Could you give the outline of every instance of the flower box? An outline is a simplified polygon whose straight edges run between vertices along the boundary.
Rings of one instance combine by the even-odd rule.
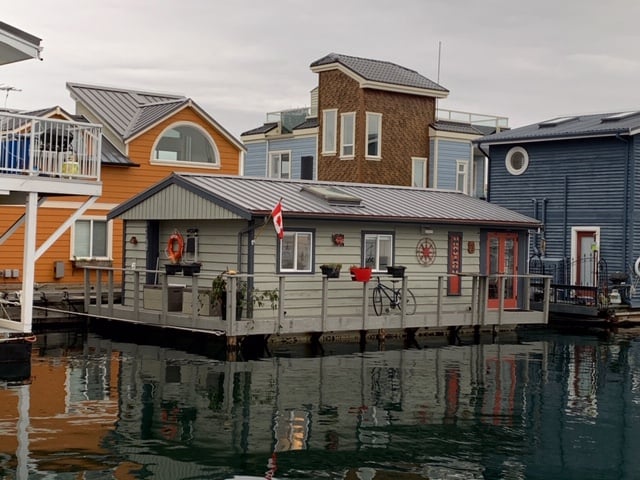
[[[339,278],[340,274],[341,266],[339,265],[334,265],[328,264],[330,265],[320,265],[320,269],[321,269],[323,275],[327,276],[327,278]]]
[[[400,278],[404,277],[404,275],[406,268],[405,266],[387,266],[387,272],[393,276],[393,277]]]
[[[182,267],[182,271],[184,276],[192,276],[196,273],[200,273],[201,269],[201,263],[191,263],[187,264],[183,264]]]
[[[182,265],[180,264],[165,264],[165,268],[167,276],[168,275],[174,275],[181,272],[182,270]]]
[[[368,282],[371,278],[372,273],[372,269],[367,267],[351,267],[350,271],[351,275],[351,279],[354,281],[363,282]]]

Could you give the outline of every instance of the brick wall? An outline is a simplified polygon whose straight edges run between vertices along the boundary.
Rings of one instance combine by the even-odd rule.
[[[318,164],[318,180],[403,185],[409,186],[411,182],[411,157],[429,157],[428,127],[435,119],[435,98],[369,89],[361,89],[356,81],[337,70],[319,73],[319,87],[318,110],[319,121]],[[365,160],[366,112],[382,114],[382,123],[381,160]],[[342,161],[339,157],[340,141],[340,113],[356,112],[355,151],[355,159]],[[322,156],[322,110],[338,108],[338,119],[337,132],[338,154],[334,156]]]

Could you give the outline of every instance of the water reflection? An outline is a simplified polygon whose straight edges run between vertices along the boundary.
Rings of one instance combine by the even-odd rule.
[[[227,362],[185,350],[123,342],[93,334],[57,333],[41,335],[34,346],[30,381],[23,385],[6,385],[0,391],[0,478],[202,478],[213,479],[244,478],[415,479],[438,478],[638,478],[640,469],[634,457],[640,434],[640,344],[633,331],[608,338],[547,332],[520,334],[507,343],[454,346],[423,344],[421,349],[405,349],[388,344],[386,351],[356,351],[345,345],[325,346],[325,356],[301,356],[297,345],[273,349],[271,357],[242,362]]]

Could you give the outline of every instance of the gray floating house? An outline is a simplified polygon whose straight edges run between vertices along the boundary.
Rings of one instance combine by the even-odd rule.
[[[538,228],[540,221],[458,192],[405,187],[176,173],[110,211],[108,218],[124,220],[123,305],[107,307],[114,318],[132,318],[152,324],[219,331],[232,336],[359,330],[470,326],[546,322],[546,312],[529,309],[530,280],[526,273],[529,232]],[[212,293],[212,279],[229,269],[238,273],[224,277],[233,289],[248,284],[250,290],[262,293],[261,300],[240,311],[227,307],[227,312],[238,321],[223,320],[224,313],[204,307],[189,291],[197,288],[200,296]],[[370,295],[378,279],[408,295],[410,289],[417,303],[415,311],[401,311],[387,303],[384,312],[373,312]],[[174,247],[169,241],[173,234],[185,238],[181,273],[169,269],[165,250]],[[269,216],[273,208],[282,201],[285,236],[279,240]],[[350,265],[369,268],[372,276],[368,281],[351,281]],[[321,265],[342,264],[342,276],[334,279],[321,274]],[[159,288],[165,288],[164,303],[152,311],[150,297]],[[390,276],[388,267],[405,266],[399,277]],[[191,274],[195,264],[199,273]]]

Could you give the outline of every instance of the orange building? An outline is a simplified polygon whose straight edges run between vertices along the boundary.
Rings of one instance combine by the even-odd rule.
[[[72,115],[58,107],[29,114],[42,118],[81,121],[102,125],[101,168],[102,196],[36,261],[35,282],[46,288],[52,289],[81,284],[84,272],[79,266],[87,264],[122,266],[122,224],[120,220],[107,221],[106,214],[117,205],[174,172],[203,172],[235,175],[241,173],[245,149],[243,145],[193,101],[185,96],[108,87],[68,83],[67,87],[76,103],[76,114]],[[47,198],[40,206],[37,221],[37,246],[41,245],[83,202],[76,196]],[[24,227],[20,227],[3,245],[0,254],[3,272],[9,270],[19,275],[0,275],[0,290],[8,290],[20,286],[24,236]],[[24,205],[0,206],[0,231],[7,231],[24,213]]]

